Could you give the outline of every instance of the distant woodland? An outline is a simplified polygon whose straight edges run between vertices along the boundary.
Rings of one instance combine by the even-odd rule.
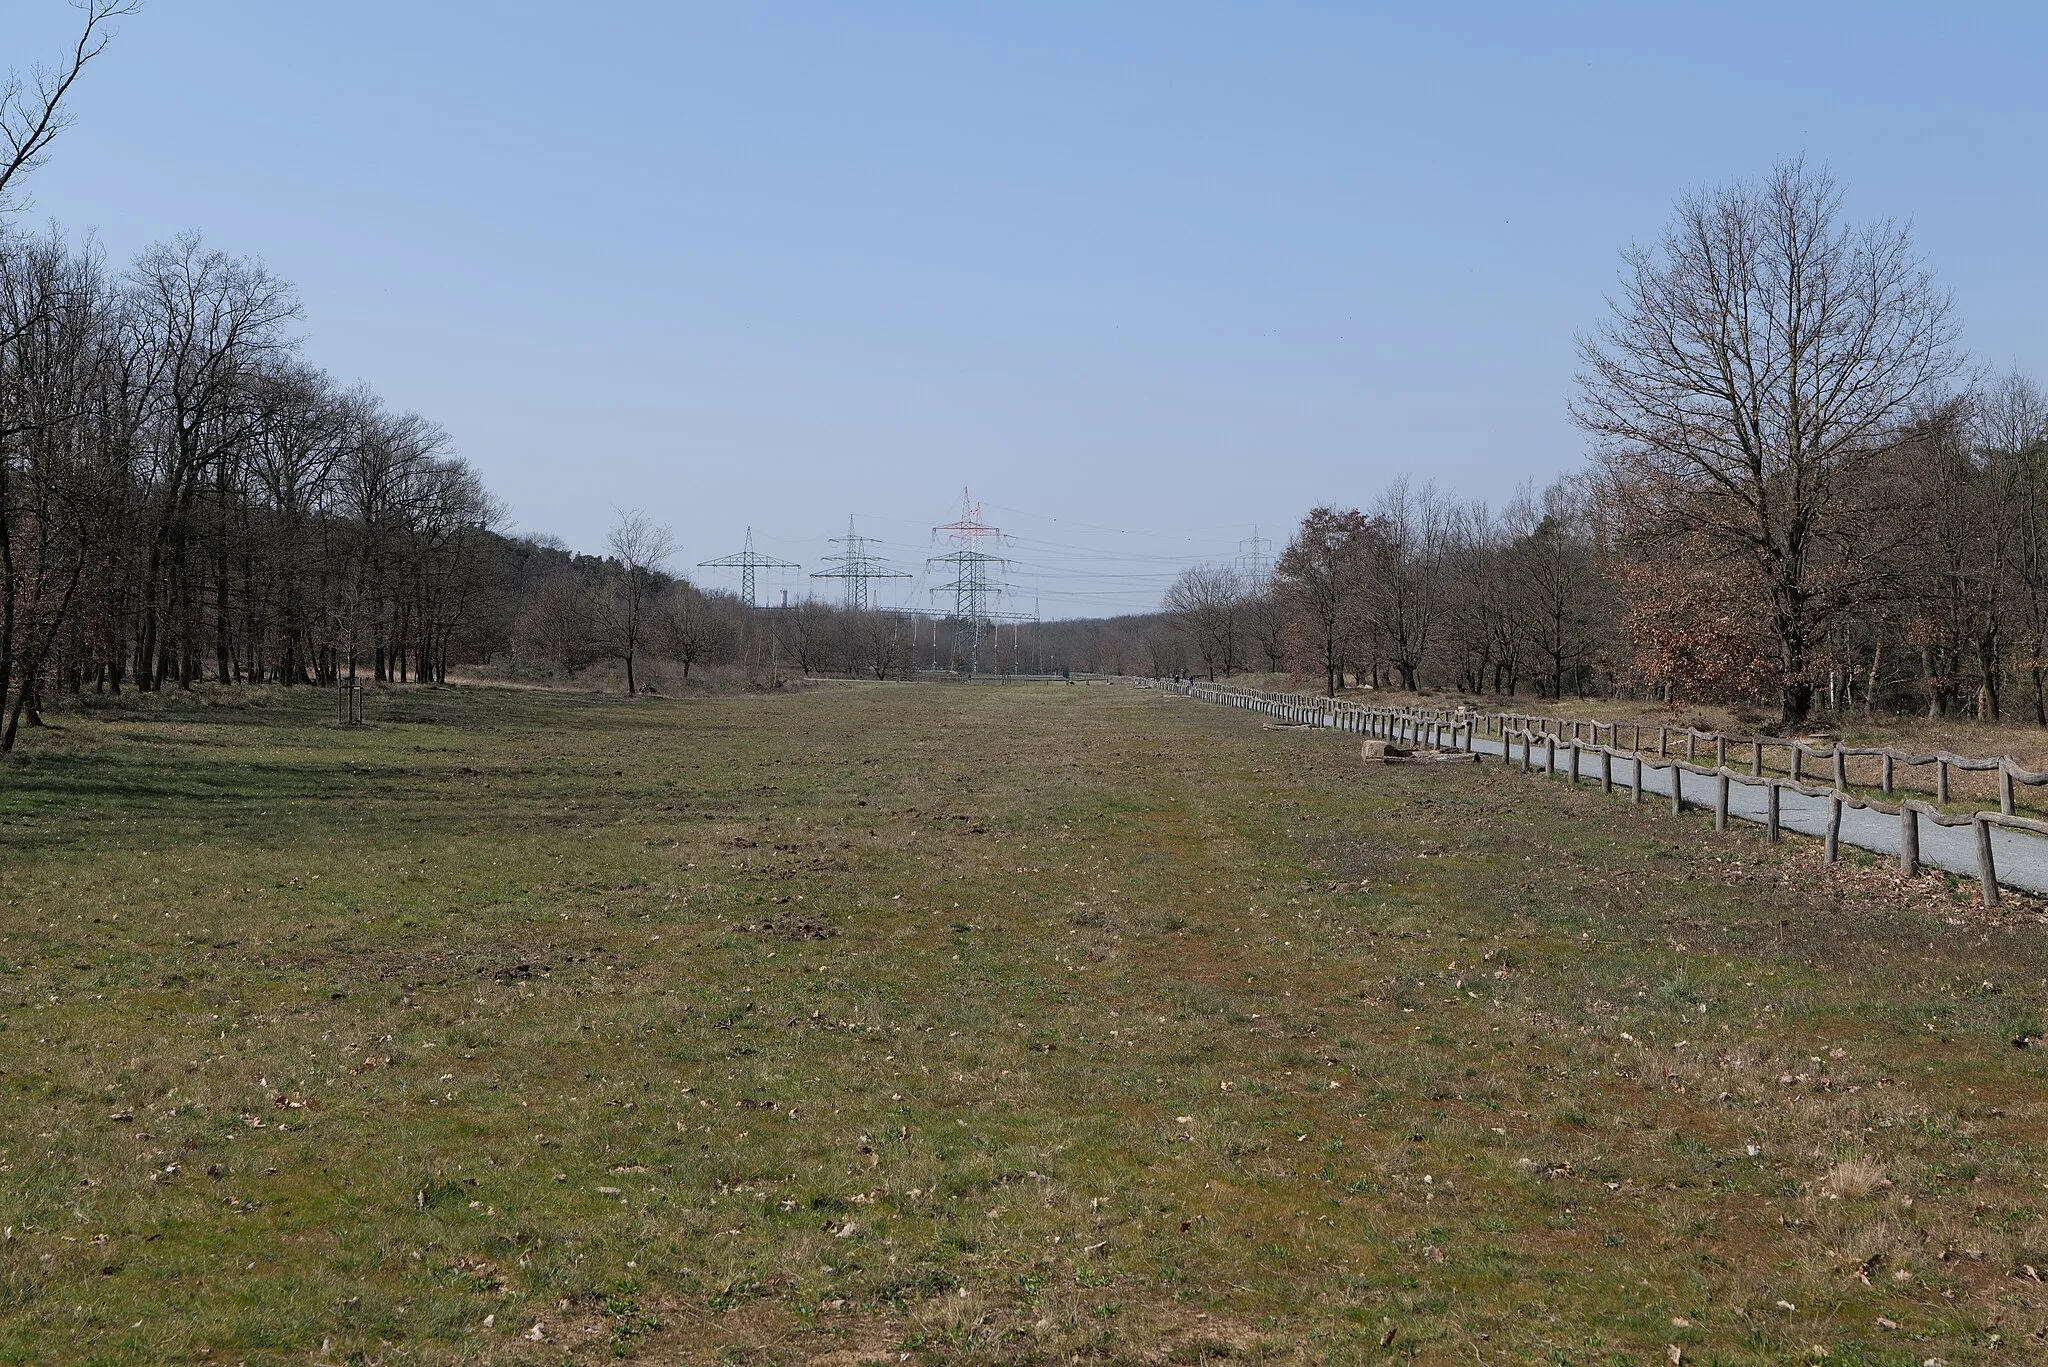
[[[2024,375],[1982,376],[1960,349],[1951,307],[1896,224],[1847,222],[1829,175],[1793,162],[1762,178],[1686,198],[1656,244],[1627,254],[1611,316],[1584,335],[1574,415],[1593,452],[1586,468],[1492,506],[1398,478],[1362,506],[1310,510],[1269,574],[1226,563],[1188,567],[1155,616],[985,628],[971,658],[978,673],[1291,674],[1325,689],[1390,686],[1544,698],[1594,694],[1727,702],[1794,726],[1845,708],[2048,721],[2048,398]],[[808,603],[764,611],[676,576],[669,533],[642,512],[623,513],[601,555],[505,532],[503,510],[435,422],[323,373],[300,352],[295,292],[261,265],[186,235],[116,263],[91,243],[19,228],[17,190],[64,126],[63,103],[125,3],[90,0],[69,62],[0,87],[0,750],[56,696],[228,685],[312,686],[343,680],[446,681],[452,671],[670,690],[705,678],[770,687],[791,673],[889,677],[967,667],[960,624]]]

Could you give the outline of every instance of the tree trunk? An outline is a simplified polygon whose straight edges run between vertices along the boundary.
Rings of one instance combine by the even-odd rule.
[[[1995,630],[1980,636],[1978,648],[1986,720],[1997,723],[2001,718],[2001,671],[2000,667],[1998,634]]]

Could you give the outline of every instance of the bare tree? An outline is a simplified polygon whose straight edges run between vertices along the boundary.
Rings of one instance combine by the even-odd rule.
[[[204,248],[196,234],[149,249],[129,272],[125,290],[126,349],[132,355],[147,402],[145,454],[151,465],[147,481],[154,494],[144,529],[147,563],[142,584],[142,647],[138,682],[146,689],[158,688],[174,671],[180,683],[190,685],[200,669],[200,603],[186,569],[192,556],[199,554],[190,514],[206,478],[248,434],[245,394],[254,375],[290,350],[283,326],[299,314],[293,290],[258,264]]]
[[[1276,564],[1275,585],[1290,607],[1290,621],[1322,671],[1327,693],[1334,697],[1340,685],[1363,601],[1372,524],[1361,512],[1325,506],[1310,511]]]
[[[838,642],[836,615],[830,605],[808,598],[794,605],[774,610],[773,632],[782,649],[788,652],[806,676],[824,671]]]
[[[1631,250],[1612,319],[1581,347],[1585,368],[1573,416],[1601,441],[1601,454],[1637,537],[1668,538],[1697,527],[1721,553],[1756,560],[1768,598],[1753,609],[1768,616],[1777,645],[1781,711],[1787,725],[1804,720],[1814,698],[1810,654],[1826,621],[1859,601],[1867,566],[1906,531],[1873,498],[1872,468],[1898,449],[1901,427],[1957,370],[1950,302],[1923,270],[1905,229],[1884,221],[1853,227],[1841,221],[1841,193],[1831,177],[1795,161],[1779,166],[1767,180],[1689,196],[1657,248]]]
[[[857,657],[858,667],[867,671],[878,681],[903,674],[907,666],[909,644],[905,637],[904,624],[896,614],[877,610],[851,612],[845,625],[851,652]]]
[[[1235,673],[1241,664],[1241,622],[1247,598],[1243,576],[1232,565],[1216,564],[1187,567],[1178,575],[1165,596],[1164,607],[1188,638],[1210,679]]]
[[[1452,508],[1432,484],[1412,492],[1405,476],[1396,479],[1376,503],[1366,543],[1370,568],[1366,590],[1369,616],[1378,641],[1399,674],[1404,688],[1413,691],[1419,687],[1419,673],[1445,605],[1446,559],[1453,527]]]
[[[2014,372],[1987,386],[1976,407],[1976,440],[1983,459],[1996,462],[2006,473],[2002,483],[2003,512],[2009,519],[2011,540],[2007,563],[2010,593],[2014,600],[2019,664],[2029,675],[2035,723],[2048,727],[2048,397],[2028,377]]]
[[[23,714],[39,725],[38,698],[44,664],[64,627],[71,622],[75,597],[86,570],[98,471],[91,423],[92,397],[109,352],[109,295],[92,259],[72,256],[55,237],[29,245],[0,237],[0,441],[0,708],[0,751],[12,750]]]
[[[112,19],[135,12],[138,0],[81,0],[78,6],[85,20],[68,60],[54,67],[38,67],[28,79],[12,69],[0,84],[0,213],[9,208],[15,180],[34,168],[69,121],[62,105],[84,68],[102,53],[110,37],[108,26]]]
[[[1187,672],[1188,663],[1187,644],[1185,637],[1170,625],[1155,619],[1149,629],[1144,632],[1140,644],[1144,652],[1145,672],[1155,678],[1178,677]],[[1121,672],[1120,666],[1115,672]]]
[[[1518,676],[1521,633],[1508,574],[1510,530],[1504,520],[1481,501],[1451,509],[1445,559],[1445,592],[1438,652],[1449,661],[1460,685],[1472,693],[1512,692]]]
[[[656,648],[683,667],[683,676],[687,681],[693,667],[726,647],[734,634],[731,628],[732,604],[725,610],[693,585],[679,581],[669,586],[661,598],[658,610],[658,628],[653,638]]]
[[[304,365],[288,364],[266,372],[249,388],[256,429],[244,457],[252,495],[270,512],[268,532],[245,550],[252,586],[252,630],[263,633],[270,667],[252,672],[259,679],[273,672],[278,681],[291,686],[308,681],[318,584],[335,567],[317,554],[322,545],[315,532],[330,501],[348,430],[344,403],[327,376]]]
[[[513,647],[518,654],[532,661],[542,661],[568,678],[598,656],[585,588],[576,570],[564,565],[540,577],[528,590],[513,629]]]
[[[1510,506],[1508,521],[1516,536],[1506,554],[1513,611],[1533,667],[1541,667],[1541,692],[1554,701],[1570,690],[1585,691],[1588,670],[1608,638],[1608,585],[1601,566],[1592,513],[1584,489],[1562,479],[1545,488],[1539,501],[1523,497]]]
[[[1247,639],[1249,657],[1261,664],[1267,672],[1277,672],[1284,666],[1287,653],[1288,609],[1282,595],[1269,578],[1265,583],[1252,586],[1240,613]]]
[[[660,587],[662,568],[674,553],[673,531],[655,522],[640,509],[618,510],[617,521],[606,539],[614,572],[593,593],[593,617],[610,653],[623,659],[629,695],[637,694],[635,660],[649,632],[649,604]]]

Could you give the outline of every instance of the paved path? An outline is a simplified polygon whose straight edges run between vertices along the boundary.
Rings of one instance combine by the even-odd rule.
[[[1991,837],[1999,884],[2048,896],[2048,839],[1994,825]],[[1972,826],[1942,826],[1924,818],[1918,822],[1919,862],[1973,879],[1977,876],[1975,833]],[[1842,844],[1897,858],[1900,846],[1900,818],[1860,807],[1844,806],[1838,838]],[[1711,814],[1717,782],[1713,775],[1688,772],[1644,758],[1643,791],[1646,803],[1654,796],[1668,802],[1674,775],[1681,781],[1684,801]],[[1781,792],[1780,821],[1782,829],[1824,838],[1829,802],[1786,789]],[[1729,817],[1760,825],[1768,824],[1766,789],[1737,781],[1730,783]],[[1624,801],[1635,764],[1617,755],[1614,774],[1617,799]],[[1470,747],[1482,756],[1500,758],[1507,748],[1502,740],[1473,736]],[[1598,751],[1581,752],[1581,781],[1600,782]],[[1558,745],[1554,773],[1562,775],[1571,762],[1569,744]],[[1537,744],[1533,761],[1541,774],[1546,764],[1545,746]],[[1518,770],[1522,760],[1518,746],[1512,763]],[[1334,718],[1325,717],[1320,724],[1333,726]]]

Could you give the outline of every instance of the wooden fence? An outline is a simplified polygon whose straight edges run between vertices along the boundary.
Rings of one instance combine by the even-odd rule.
[[[2048,772],[2028,771],[2008,758],[1972,759],[1943,752],[1916,756],[1884,747],[1817,746],[1795,739],[1735,735],[1671,726],[1572,720],[1518,713],[1367,705],[1359,702],[1199,682],[1145,681],[1147,685],[1206,701],[1257,711],[1286,724],[1333,729],[1371,738],[1479,753],[1496,752],[1511,766],[1518,746],[1523,770],[1535,772],[1540,747],[1544,773],[1566,773],[1573,783],[1597,778],[1605,792],[1625,788],[1632,803],[1643,802],[1645,769],[1671,771],[1669,800],[1675,813],[1688,806],[1682,775],[1688,773],[1713,780],[1715,829],[1728,826],[1731,785],[1762,789],[1767,839],[1780,839],[1782,799],[1787,792],[1827,803],[1823,853],[1829,863],[1839,859],[1843,810],[1866,810],[1898,819],[1899,866],[1908,876],[1920,870],[1920,823],[1974,828],[1978,880],[1986,906],[1997,905],[2000,885],[1991,833],[1994,827],[2048,840],[2048,822],[2016,812],[2015,788],[2048,786]],[[1949,811],[1953,773],[1997,773],[1999,810]],[[1934,803],[1899,795],[1901,768],[1910,773],[1934,765]],[[1851,760],[1876,759],[1879,781],[1860,792],[1851,781]],[[1820,764],[1826,783],[1808,782],[1808,761]],[[1782,771],[1767,761],[1776,749],[1786,752]],[[1712,764],[1700,763],[1702,743],[1712,748]],[[1869,787],[1899,799],[1893,803],[1869,794]],[[1731,747],[1746,764],[1730,765]],[[1584,761],[1597,757],[1594,774]]]
[[[1913,786],[1931,794],[1936,805],[1954,802],[1961,775],[1994,774],[2000,813],[2016,815],[2016,788],[2048,785],[2048,772],[2026,770],[2010,757],[1970,758],[1943,751],[1915,754],[1888,747],[1845,747],[1838,742],[1821,746],[1797,739],[1716,732],[1676,726],[1584,721],[1503,712],[1489,714],[1489,734],[1500,724],[1597,742],[1604,730],[1609,746],[1649,754],[1649,736],[1654,732],[1655,754],[1666,758],[1681,744],[1689,762],[1698,762],[1701,745],[1710,746],[1716,767],[1727,767],[1731,753],[1746,760],[1751,778],[1779,771],[1795,782],[1803,780],[1810,761],[1823,764],[1833,789],[1871,788],[1888,797]],[[1923,770],[1931,770],[1930,781],[1916,782]]]

